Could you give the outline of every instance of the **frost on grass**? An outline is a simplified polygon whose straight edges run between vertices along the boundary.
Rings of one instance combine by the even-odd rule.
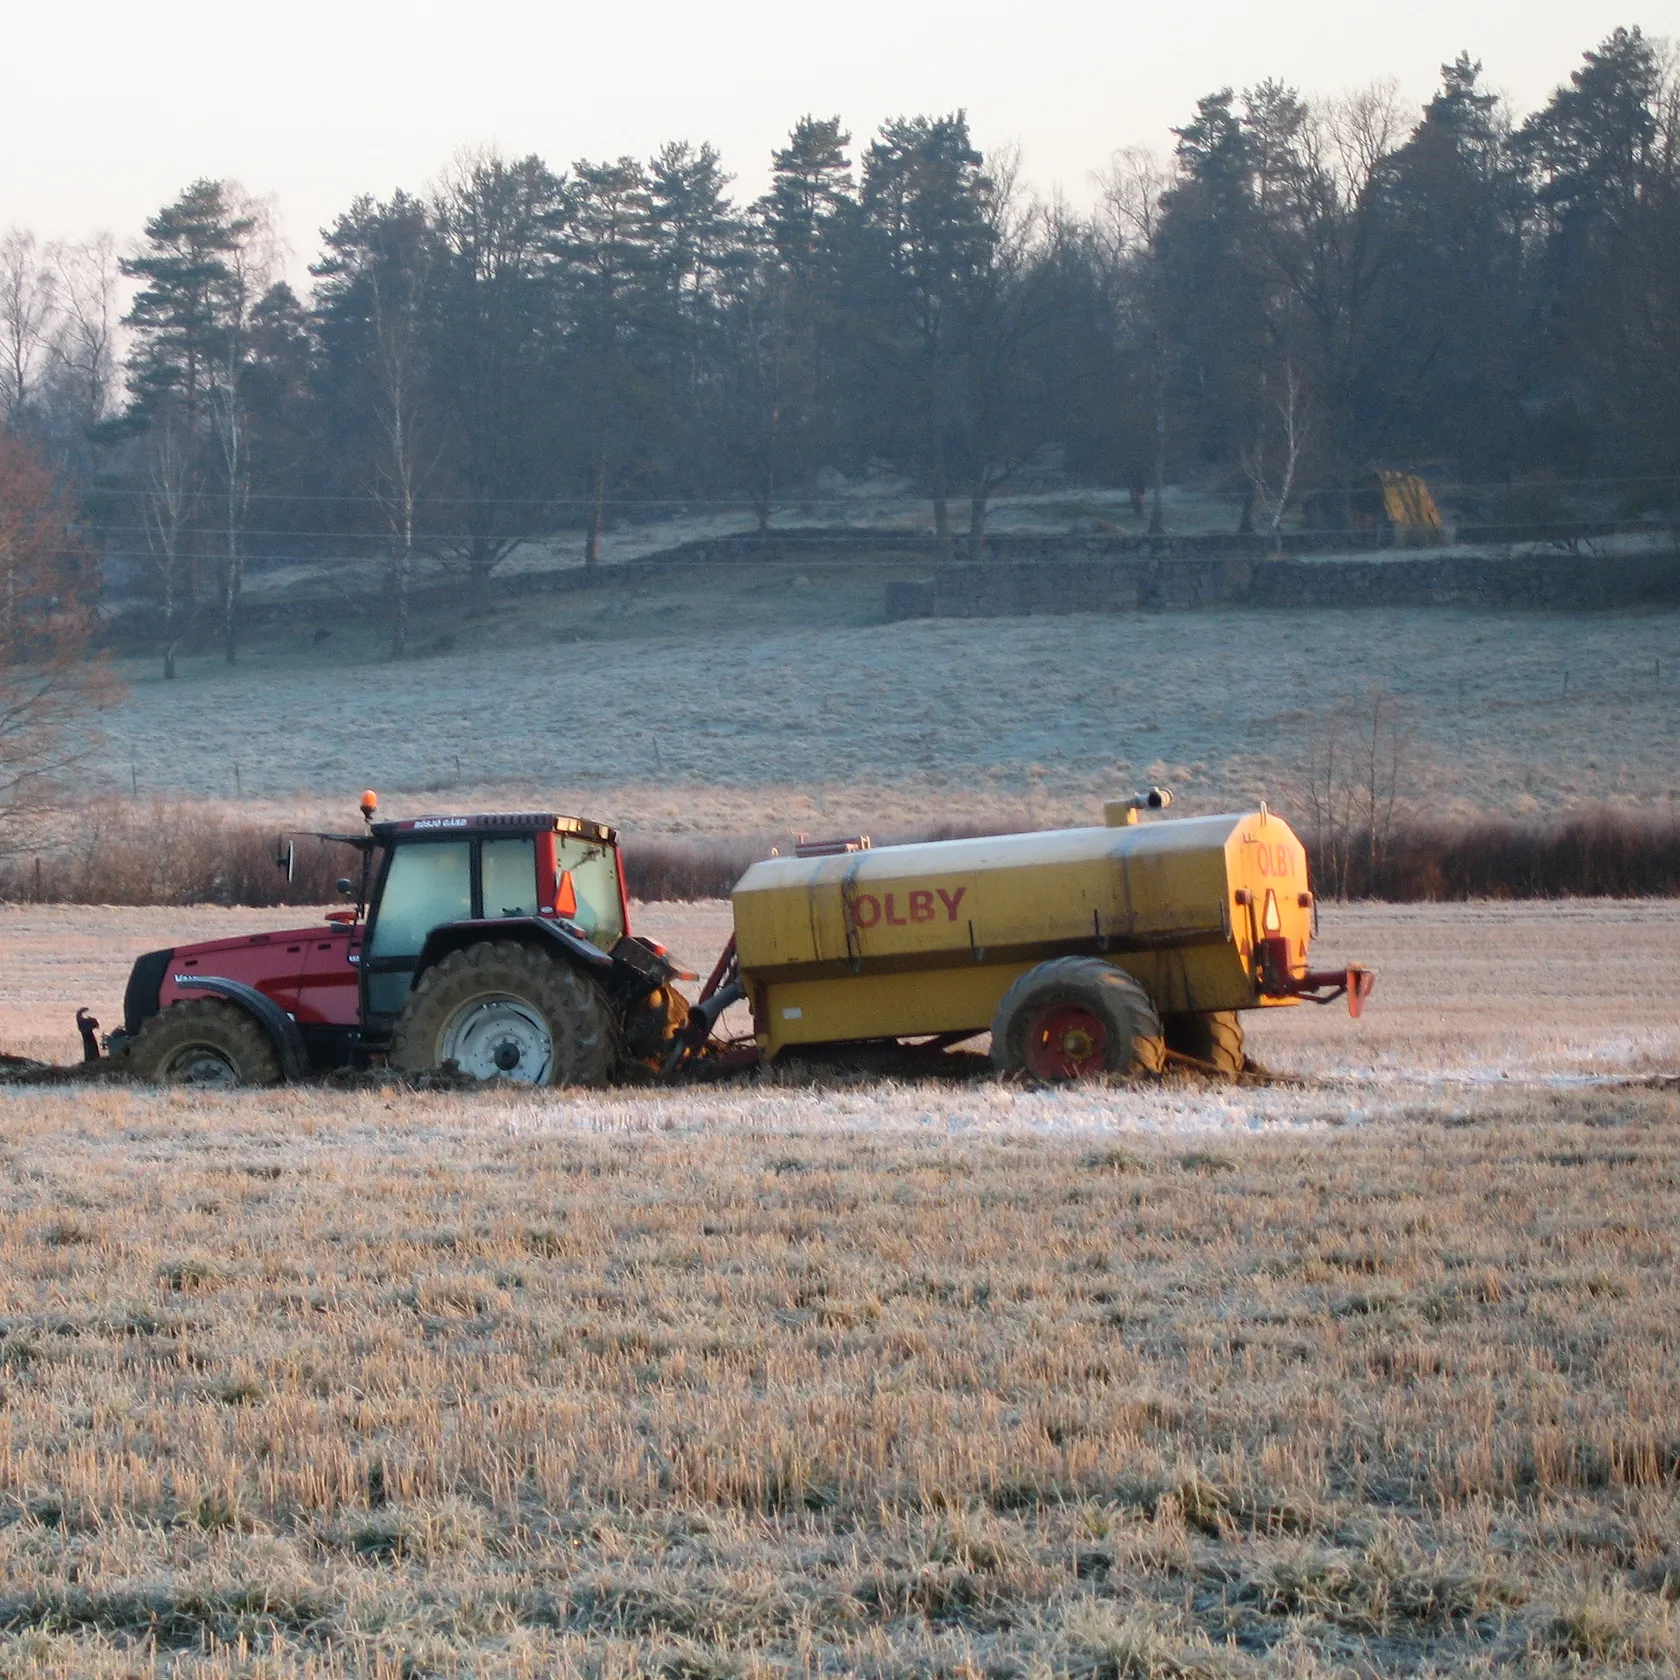
[[[1366,1088],[1389,1107],[1511,1081],[1602,1079],[1680,1068],[1680,901],[1574,901],[1423,905],[1324,905],[1314,961],[1330,967],[1353,960],[1377,966],[1379,986],[1362,1020],[1351,1022],[1342,1006],[1269,1009],[1244,1015],[1252,1053],[1269,1068],[1346,1087],[1349,1103],[1367,1108]],[[21,905],[0,907],[0,1050],[62,1061],[80,1059],[73,1010],[84,1003],[109,1026],[121,1019],[124,984],[134,956],[160,946],[271,929],[308,920],[308,910],[142,909]],[[634,905],[633,926],[671,946],[695,971],[708,972],[730,933],[727,902]],[[1238,1123],[1218,1100],[1195,1098],[1208,1124]],[[744,1008],[726,1018],[729,1031],[750,1030]],[[1251,1112],[1266,1122],[1277,1112],[1263,1103]],[[1082,1125],[1076,1100],[1063,1112]],[[980,1124],[984,1109],[960,1110]]]
[[[1156,1082],[1089,1083],[1076,1088],[1048,1089],[1002,1084],[980,1076],[971,1082],[870,1080],[837,1087],[820,1083],[742,1081],[725,1085],[654,1092],[570,1093],[498,1104],[496,1121],[516,1131],[552,1132],[711,1131],[727,1128],[786,1134],[916,1133],[957,1137],[1068,1137],[1137,1132],[1165,1136],[1219,1131],[1256,1132],[1341,1122],[1351,1112],[1346,1092],[1228,1086],[1194,1077]]]
[[[363,785],[385,789],[393,816],[435,806],[574,809],[641,834],[779,833],[822,826],[880,834],[957,820],[1047,825],[1100,819],[1101,800],[1138,781],[1169,781],[1190,809],[1221,809],[1263,798],[1287,814],[1310,750],[1331,718],[1367,685],[1393,696],[1405,721],[1408,808],[1422,815],[1491,811],[1532,814],[1606,800],[1661,809],[1674,793],[1672,679],[1645,674],[1672,667],[1672,621],[1662,614],[1541,615],[1443,609],[1374,609],[1358,612],[1216,611],[893,624],[756,622],[746,589],[741,618],[686,635],[680,612],[600,649],[573,649],[567,623],[541,624],[542,611],[576,612],[575,604],[522,603],[483,628],[484,646],[387,665],[295,654],[230,671],[218,660],[191,661],[173,684],[136,663],[126,704],[107,718],[99,765],[113,790],[230,799],[236,763],[244,801],[264,801],[287,819],[343,826]],[[578,658],[610,663],[613,681],[574,680]]]
[[[1048,1129],[624,1129],[602,1108],[599,1131],[541,1129],[516,1097],[304,1090],[200,1096],[106,1089],[0,1092],[0,1670],[9,1676],[684,1675],[1288,1676],[1672,1673],[1680,1560],[1680,1098],[1670,1091],[1494,1094],[1449,1126],[1427,1117],[1350,1130],[1113,1137]]]

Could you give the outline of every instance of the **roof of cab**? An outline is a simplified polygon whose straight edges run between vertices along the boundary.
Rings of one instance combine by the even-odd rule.
[[[377,840],[387,841],[396,836],[501,833],[532,833],[552,831],[606,844],[617,843],[617,831],[610,826],[576,816],[546,812],[542,813],[491,813],[428,816],[371,824],[371,832]]]

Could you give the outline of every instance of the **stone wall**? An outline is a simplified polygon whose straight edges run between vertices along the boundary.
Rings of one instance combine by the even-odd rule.
[[[1142,559],[1054,558],[950,564],[923,578],[887,582],[885,605],[887,619],[1045,615],[1241,605],[1262,608],[1315,608],[1436,605],[1568,610],[1680,605],[1680,555],[1672,552],[1603,560],[1567,554],[1523,558],[1412,556],[1369,560]]]

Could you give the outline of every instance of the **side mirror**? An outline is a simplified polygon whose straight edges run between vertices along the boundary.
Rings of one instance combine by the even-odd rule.
[[[274,860],[277,868],[284,872],[288,884],[295,880],[295,843],[282,836],[277,841],[277,852]]]
[[[340,896],[348,898],[354,896],[354,887],[352,881],[346,877],[336,879],[335,888]]]

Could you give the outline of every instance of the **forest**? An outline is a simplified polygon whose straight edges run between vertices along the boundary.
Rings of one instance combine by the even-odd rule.
[[[245,567],[287,558],[376,560],[400,654],[415,577],[442,566],[472,603],[516,546],[547,531],[580,530],[592,565],[604,530],[641,508],[732,504],[768,523],[778,509],[817,501],[836,475],[895,474],[931,503],[939,553],[982,553],[989,504],[1029,473],[1129,488],[1139,518],[1161,528],[1163,485],[1194,480],[1230,489],[1240,530],[1262,531],[1381,465],[1548,498],[1587,489],[1620,517],[1675,508],[1680,467],[1680,73],[1668,45],[1628,27],[1592,48],[1538,111],[1515,113],[1466,54],[1453,60],[1421,113],[1384,85],[1320,101],[1276,79],[1207,94],[1174,132],[1171,153],[1117,152],[1088,212],[1034,195],[1011,153],[980,154],[963,111],[894,119],[857,141],[838,117],[803,116],[773,155],[769,191],[745,204],[711,144],[672,140],[651,156],[553,165],[536,156],[464,153],[427,189],[356,198],[321,235],[305,296],[286,281],[273,207],[226,179],[193,181],[132,239],[47,247],[15,228],[0,251],[0,413],[18,477],[46,470],[64,524],[156,613],[165,646],[213,633],[234,658]]]

